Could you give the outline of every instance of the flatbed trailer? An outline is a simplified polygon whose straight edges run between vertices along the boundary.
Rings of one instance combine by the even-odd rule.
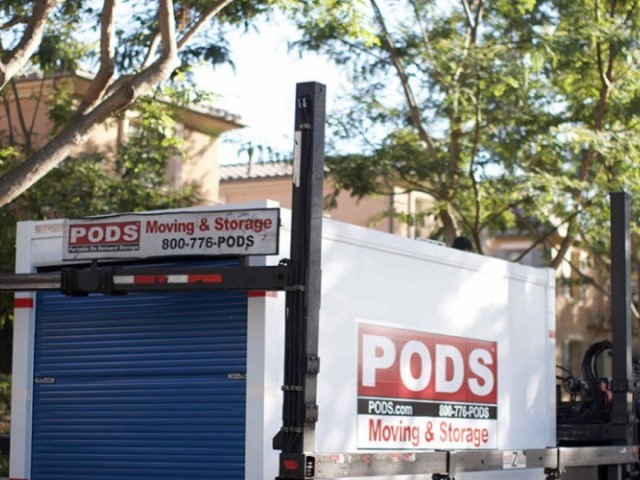
[[[562,447],[526,450],[481,450],[418,452],[408,452],[313,454],[305,456],[306,462],[314,465],[314,476],[305,478],[330,479],[361,477],[374,477],[384,475],[431,475],[435,479],[454,478],[461,473],[513,471],[521,469],[543,469],[547,479],[561,478],[569,469],[581,467],[608,467],[604,478],[625,478],[616,476],[623,466],[638,463],[639,446]]]
[[[324,117],[325,87],[316,83],[298,84],[296,95],[296,117],[290,258],[276,266],[251,266],[243,260],[238,267],[171,271],[171,275],[159,268],[121,269],[92,262],[91,267],[71,265],[58,272],[15,274],[0,274],[0,291],[17,292],[52,290],[74,296],[96,293],[115,295],[144,291],[184,292],[198,290],[258,290],[286,292],[286,306],[282,428],[274,438],[274,448],[280,450],[279,479],[305,480],[414,475],[421,478],[448,479],[475,473],[500,472],[504,475],[529,469],[543,470],[546,479],[562,478],[574,469],[590,467],[599,480],[637,478],[639,446],[635,408],[636,383],[633,376],[631,353],[629,200],[626,194],[612,194],[612,351],[614,376],[611,380],[611,412],[609,420],[603,423],[576,423],[558,428],[564,437],[558,439],[557,445],[539,449],[506,450],[502,449],[468,450],[397,450],[317,453],[315,447],[315,430],[318,419],[317,378],[320,368],[318,349],[321,268],[322,190],[324,167]]]

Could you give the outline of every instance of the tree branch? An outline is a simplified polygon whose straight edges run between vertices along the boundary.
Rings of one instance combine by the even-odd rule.
[[[594,122],[594,129],[597,133],[603,129],[607,105],[613,85],[613,70],[615,55],[615,51],[612,42],[609,47],[609,58],[607,64],[607,69],[605,72],[600,41],[598,40],[596,46],[596,63],[601,83],[598,101],[596,106]],[[562,260],[575,238],[576,222],[575,217],[569,225],[567,235],[562,242],[557,255],[551,262],[552,268],[558,268]],[[578,179],[581,183],[586,181],[597,153],[591,148],[584,153],[582,161],[578,171]],[[583,196],[583,190],[575,190],[572,195],[576,207],[581,203]],[[596,0],[594,17],[597,23],[600,19],[599,6],[599,1]],[[616,3],[615,0],[612,3],[611,15],[614,15]]]
[[[413,191],[420,191],[426,193],[430,195],[436,199],[439,199],[439,193],[434,189],[428,188],[425,183],[419,182],[411,178],[400,168],[396,166],[392,167],[401,178],[409,187],[406,192]],[[385,178],[385,182],[389,179]]]
[[[433,140],[424,127],[422,123],[421,116],[413,91],[410,85],[408,76],[405,70],[401,59],[396,49],[381,12],[375,0],[369,0],[373,8],[376,20],[381,28],[383,46],[389,55],[395,69],[398,75],[408,106],[413,126],[417,129],[420,138],[426,145],[430,155],[433,159],[437,159],[437,152]]]
[[[438,216],[443,225],[444,233],[445,240],[448,245],[452,244],[457,234],[457,227],[455,222],[449,210],[445,208],[441,208],[438,212]]]
[[[483,230],[485,228],[497,218],[506,212],[513,209],[519,205],[530,199],[527,196],[516,201],[511,202],[503,207],[499,210],[494,212],[486,217],[483,222],[481,222],[479,226],[479,230]]]
[[[24,145],[27,156],[32,153],[32,147],[31,136],[29,135],[29,131],[27,127],[23,112],[22,105],[16,83],[14,79],[11,79],[10,82],[11,87],[15,101],[15,105],[18,121],[24,140]]]
[[[77,118],[33,156],[6,174],[0,183],[0,207],[7,204],[35,183],[65,159],[75,145],[82,144],[90,133],[109,117],[126,109],[142,94],[158,83],[166,79],[178,65],[178,60],[175,36],[175,25],[172,0],[160,0],[159,17],[160,29],[163,41],[162,55],[152,65],[135,75],[88,113]]]
[[[560,226],[572,221],[577,215],[579,211],[573,211],[566,219],[554,226],[551,230],[547,231],[544,235],[539,237],[513,261],[516,263],[520,261],[529,253],[542,243],[548,244],[552,246],[549,241],[549,237],[554,234],[558,230]],[[516,215],[532,234],[537,235],[539,234],[526,218],[516,213]]]
[[[16,73],[21,70],[31,57],[39,45],[42,39],[48,18],[55,8],[63,0],[38,0],[35,5],[33,13],[28,22],[21,39],[13,50],[4,52],[0,60],[0,89],[4,88],[8,81],[15,76]]]
[[[474,24],[472,44],[476,44],[478,30],[481,23],[484,12],[484,0],[479,0],[477,9],[475,13]]]
[[[434,75],[440,82],[444,90],[448,91],[447,85],[434,57],[430,40],[425,26],[421,18],[416,0],[409,0],[413,10],[416,21],[420,29],[423,42],[427,58],[429,59],[433,68]]]
[[[469,28],[471,29],[475,28],[475,24],[471,10],[469,5],[467,1],[465,0],[461,0]]]
[[[8,137],[8,144],[11,146],[15,146],[16,142],[15,143],[14,130],[13,121],[11,117],[11,113],[9,103],[6,95],[2,95],[3,103],[5,111],[7,117]]]
[[[479,147],[479,140],[481,127],[482,113],[480,102],[480,87],[478,86],[476,93],[476,102],[475,121],[472,142],[472,147],[470,157],[468,174],[471,182],[474,194],[474,232],[479,232],[480,216],[480,211],[481,207],[480,203],[478,183],[474,173],[475,161]]]
[[[200,17],[183,35],[179,40],[177,44],[179,49],[183,48],[184,45],[190,41],[204,24],[208,22],[219,13],[222,9],[234,0],[217,0],[210,5],[209,7]]]
[[[46,77],[43,76],[41,80],[37,99],[32,116],[31,121],[29,128],[29,135],[31,136],[33,133],[39,109],[43,101],[43,94],[46,81]]]
[[[584,280],[595,288],[599,291],[606,297],[610,297],[610,292],[608,291],[592,277],[580,270],[579,266],[576,265],[569,259],[564,258],[564,262],[568,264],[573,272],[577,273],[580,278]]]
[[[482,253],[482,247],[479,235],[472,231],[473,227],[472,223],[470,222],[462,209],[457,206],[454,202],[448,200],[448,205],[459,215],[460,219],[465,226],[470,230],[474,239],[474,243],[476,247],[478,253]]]
[[[160,34],[157,30],[156,32],[154,32],[145,58],[142,64],[142,68],[145,68],[150,65],[156,53],[156,51],[159,45],[161,40]]]
[[[100,63],[99,69],[83,98],[77,110],[78,115],[84,114],[103,98],[115,71],[114,23],[115,15],[114,16],[117,0],[104,0],[103,9],[101,15]]]
[[[630,21],[633,15],[633,13],[638,4],[638,0],[636,0],[631,6],[628,11],[623,23],[626,24]]]
[[[466,0],[461,0],[467,12],[469,27],[466,36],[464,50],[459,64],[453,76],[453,80],[457,83],[463,71],[466,64],[471,46],[476,44],[477,40],[477,33],[484,11],[484,0],[478,0],[478,5],[475,14],[473,17]]]
[[[401,178],[409,187],[406,191],[419,191],[428,194],[438,201],[443,201],[457,212],[463,224],[471,230],[472,226],[468,221],[463,211],[457,208],[449,198],[443,197],[441,192],[434,189],[427,188],[424,183],[421,183],[411,178],[399,167],[395,166],[392,167]],[[446,243],[450,245],[457,234],[457,229],[456,222],[447,208],[439,208],[437,215],[443,225]],[[478,252],[482,251],[480,241],[476,245]]]
[[[186,31],[177,43],[178,50],[182,49],[204,25],[217,15],[220,11],[234,0],[218,0],[209,6],[209,7]],[[146,55],[142,65],[143,68],[148,66],[153,60],[156,54],[157,49],[160,44],[161,40],[160,32],[156,31],[153,35]]]
[[[12,18],[0,26],[0,30],[8,30],[14,26],[20,24],[27,23],[28,19],[27,17],[17,15]]]
[[[77,116],[75,120],[32,157],[4,176],[0,182],[0,207],[10,202],[45,175],[67,157],[73,146],[83,143],[93,130],[108,118],[130,107],[137,98],[168,77],[179,64],[174,15],[172,0],[160,0],[159,10],[158,14],[162,47],[159,58],[131,77],[119,79],[109,90],[108,96],[102,93],[96,107]],[[181,40],[180,46],[185,45],[187,40],[193,37],[201,26],[233,0],[217,1]],[[103,39],[111,36],[107,33],[112,26],[113,8],[111,12],[103,13]],[[103,42],[101,52],[104,60],[109,56],[109,41]],[[105,6],[115,7],[115,0],[105,0]],[[101,63],[101,68],[109,63]],[[99,83],[109,83],[103,80]]]

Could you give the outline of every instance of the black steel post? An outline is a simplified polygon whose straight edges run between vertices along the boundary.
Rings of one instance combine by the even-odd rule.
[[[611,412],[611,422],[614,427],[619,427],[620,436],[615,441],[619,444],[633,445],[635,441],[635,416],[632,389],[633,385],[631,313],[631,246],[630,223],[630,200],[628,195],[622,191],[610,194],[611,206],[611,306],[612,343],[612,376],[611,389],[613,393]]]
[[[316,402],[316,381],[319,370],[318,345],[318,336],[321,284],[321,250],[324,166],[324,142],[326,87],[316,82],[297,84],[296,93],[295,136],[292,211],[291,250],[290,254],[292,282],[305,288],[301,291],[287,292],[286,304],[284,384],[283,389],[283,427],[274,440],[274,448],[281,449],[280,478],[309,478],[313,473],[312,459],[304,456],[304,452],[314,452],[315,426],[318,416],[318,408]]]

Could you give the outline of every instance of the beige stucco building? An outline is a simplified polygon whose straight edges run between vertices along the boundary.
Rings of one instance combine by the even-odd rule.
[[[168,159],[168,173],[175,188],[179,188],[184,184],[195,181],[200,185],[204,203],[214,203],[218,201],[219,157],[219,143],[221,134],[232,129],[241,128],[240,117],[220,109],[193,106],[180,109],[176,126],[176,134],[183,139],[183,154]],[[22,78],[15,81],[15,89],[7,87],[5,91],[5,108],[0,110],[0,130],[5,136],[13,135],[12,140],[19,144],[30,142],[35,150],[47,143],[53,131],[54,125],[48,113],[56,92],[64,92],[74,98],[80,98],[87,90],[91,82],[91,76],[77,74],[60,74],[43,78]],[[88,139],[76,148],[73,154],[90,151],[109,154],[116,151],[119,145],[126,140],[128,135],[136,126],[136,111],[129,111],[118,119],[112,119],[98,126]]]
[[[397,220],[393,213],[411,214],[425,210],[432,202],[431,198],[424,194],[417,192],[406,193],[399,190],[391,195],[369,196],[361,199],[351,196],[347,191],[342,191],[337,195],[335,208],[325,207],[325,216],[343,222],[366,227],[411,238],[426,237],[429,225],[408,225]],[[248,163],[225,165],[220,166],[220,203],[236,203],[262,199],[269,199],[277,201],[285,208],[291,208],[292,194],[292,163],[285,161],[274,161],[270,162]],[[324,192],[327,197],[334,189],[331,177],[327,176],[325,180]]]

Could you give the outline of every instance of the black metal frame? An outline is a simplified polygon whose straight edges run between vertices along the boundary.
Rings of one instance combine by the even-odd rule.
[[[610,422],[614,433],[613,443],[617,445],[630,445],[638,442],[634,394],[635,388],[633,374],[632,354],[631,293],[631,265],[630,198],[625,192],[617,192],[610,195],[611,237],[611,315],[612,337],[612,378],[610,386],[612,393],[611,418]],[[626,477],[628,465],[610,465],[601,468],[600,476],[610,480],[621,480]]]
[[[612,396],[611,423],[617,434],[613,441],[618,444],[632,444],[637,441],[636,420],[633,395],[634,387],[632,356],[631,298],[631,263],[630,200],[628,194],[621,192],[611,193],[611,315],[612,337],[612,377],[611,384]]]
[[[162,291],[231,290],[262,290],[285,291],[302,289],[302,286],[291,283],[291,270],[287,265],[268,267],[231,267],[200,269],[196,271],[188,268],[173,268],[169,269],[136,267],[92,267],[86,268],[68,267],[59,272],[24,274],[0,274],[0,290],[20,291],[49,290],[59,291],[70,296],[82,296],[93,293],[112,295],[119,295],[133,292]],[[190,283],[172,283],[167,275],[188,275],[196,274],[204,279]],[[137,284],[124,283],[118,279],[127,276],[146,276],[145,282]],[[212,282],[205,281],[207,277],[217,276],[220,281]]]
[[[286,300],[285,351],[283,396],[283,426],[273,440],[274,448],[281,451],[279,478],[306,479],[314,467],[306,459],[303,452],[313,452],[315,443],[315,427],[318,417],[318,407],[316,403],[317,376],[320,366],[318,354],[318,336],[321,295],[321,252],[324,166],[324,143],[326,86],[316,83],[297,84],[296,97],[294,168],[292,202],[291,263],[293,282],[302,286],[301,290],[288,292]]]

